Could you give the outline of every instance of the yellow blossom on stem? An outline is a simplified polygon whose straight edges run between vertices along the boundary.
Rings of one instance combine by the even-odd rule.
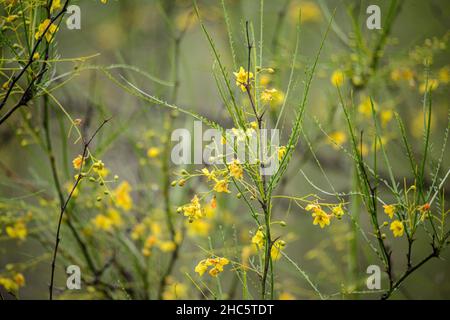
[[[187,229],[189,236],[194,237],[198,236],[201,237],[207,237],[210,233],[211,227],[212,229],[211,223],[203,219],[199,220],[196,220],[191,223],[187,223]]]
[[[232,73],[235,75],[236,79],[236,85],[241,88],[241,89],[244,93],[246,90],[246,88],[249,82],[253,77],[253,73],[252,72],[248,72],[242,67],[241,66],[239,70],[240,71]]]
[[[216,277],[219,273],[223,272],[223,269],[225,265],[229,264],[229,260],[223,257],[217,257],[215,258],[210,258],[202,260],[198,263],[194,270],[197,273],[201,276],[207,271],[209,267],[213,267],[209,270],[209,274],[213,277]]]
[[[442,68],[441,68],[438,73],[439,81],[443,83],[448,84],[450,81],[450,66],[446,66]]]
[[[84,160],[82,155],[78,155],[77,157],[73,159],[72,163],[74,168],[75,169],[79,170],[81,167],[83,163],[84,165]]]
[[[117,205],[118,206],[123,209],[123,210],[128,211],[132,208],[133,202],[133,201],[130,194],[131,190],[131,186],[130,185],[127,181],[124,181],[115,189],[114,194],[114,198]]]
[[[23,287],[25,284],[25,278],[23,274],[21,273],[16,273],[13,278],[15,283],[20,287]]]
[[[155,158],[159,156],[161,152],[159,148],[155,147],[150,147],[152,148],[149,148],[147,152],[147,156],[150,158]]]
[[[233,178],[240,179],[244,178],[243,177],[243,169],[239,161],[235,159],[229,166],[230,174]]]
[[[160,241],[158,244],[159,249],[164,252],[171,252],[175,250],[176,246],[175,242],[171,241]]]
[[[329,141],[333,148],[337,150],[347,141],[347,137],[345,133],[342,131],[336,131],[330,134],[329,135]]]
[[[261,94],[261,100],[266,103],[268,103],[275,99],[274,98],[277,92],[277,90],[275,89],[265,89]]]
[[[279,260],[282,256],[281,252],[284,248],[286,245],[285,241],[281,240],[276,240],[273,244],[271,248],[271,257],[273,261]]]
[[[208,181],[213,180],[217,179],[216,178],[216,176],[214,170],[210,172],[207,168],[203,168],[202,171],[203,175],[205,175],[207,177]]]
[[[367,118],[371,118],[372,116],[372,105],[370,97],[366,97],[362,99],[361,102],[358,107],[358,112]],[[375,101],[372,100],[375,111],[378,109],[378,106]]]
[[[92,221],[96,229],[102,230],[105,231],[111,231],[113,227],[114,223],[108,216],[102,214],[98,214]]]
[[[23,221],[18,221],[12,226],[8,226],[6,229],[6,233],[9,237],[13,239],[17,239],[24,240],[27,236],[28,233],[26,225]]]
[[[265,240],[265,236],[262,230],[258,230],[254,236],[252,238],[251,242],[254,244],[259,248],[263,248],[264,246]]]
[[[278,152],[277,157],[278,155],[278,160],[281,161],[284,157],[287,151],[287,150],[286,146],[282,146],[278,148]]]
[[[314,218],[313,223],[314,225],[318,225],[321,227],[319,228],[324,228],[325,226],[330,224],[330,216],[325,213],[322,209],[318,208],[319,209],[315,209],[312,215],[313,219]]]
[[[383,205],[384,211],[390,218],[391,219],[392,219],[395,212],[395,205]]]
[[[278,299],[281,300],[296,300],[295,296],[294,296],[291,294],[287,292],[284,292],[280,294]]]
[[[216,183],[213,189],[215,191],[219,193],[230,193],[229,189],[228,188],[228,181],[224,179],[216,181]]]
[[[333,85],[333,86],[338,87],[343,86],[345,77],[343,71],[339,70],[335,70],[332,74],[330,80]]]
[[[439,86],[439,80],[435,79],[429,79],[427,84],[427,82],[422,83],[419,88],[419,92],[423,94],[426,91],[432,91],[436,90]]]
[[[191,201],[190,204],[184,206],[180,209],[183,211],[184,215],[185,216],[189,218],[189,222],[193,222],[193,221],[201,218],[204,216],[204,212],[202,211],[200,201],[196,194]]]
[[[61,1],[62,0],[53,0],[52,3],[50,10],[51,14],[52,13],[61,8],[62,8]]]
[[[3,286],[6,291],[11,292],[15,292],[17,291],[19,287],[16,282],[11,279],[4,277],[0,277],[0,286]]]
[[[338,219],[341,219],[344,214],[344,209],[343,211],[342,205],[340,205],[333,207],[332,210],[333,215]]]
[[[51,19],[46,19],[39,25],[38,30],[35,34],[35,39],[37,40],[41,38],[44,34],[45,32],[45,37],[47,41],[47,42],[51,42],[53,39],[55,33],[57,32],[58,28],[55,24],[51,23]]]
[[[144,234],[146,229],[146,227],[144,223],[137,223],[133,228],[131,232],[131,237],[133,240],[137,240],[141,238]]]
[[[394,237],[400,237],[403,235],[404,231],[404,226],[402,222],[398,220],[396,220],[392,222],[390,226],[390,229],[393,233]]]
[[[151,255],[151,250],[157,242],[157,238],[153,235],[149,235],[151,236],[148,236],[146,240],[145,239],[144,247],[142,250],[142,254],[147,257]]]

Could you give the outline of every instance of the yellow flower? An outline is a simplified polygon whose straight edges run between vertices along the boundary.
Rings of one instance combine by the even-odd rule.
[[[344,214],[344,210],[342,209],[342,205],[340,205],[333,207],[332,210],[333,215],[338,219],[341,219]]]
[[[261,100],[266,103],[267,103],[271,102],[274,98],[275,95],[278,91],[275,89],[265,89],[261,94]]]
[[[209,272],[211,276],[215,277],[221,272],[222,272],[225,265],[229,264],[229,260],[225,258],[221,257],[216,257],[218,258],[210,258],[201,260],[197,265],[194,270],[197,273],[201,276],[208,270],[208,267],[212,266],[212,267]]]
[[[109,209],[108,213],[108,217],[111,221],[113,226],[119,227],[123,225],[123,221],[121,216],[119,212],[117,210],[113,209]]]
[[[321,208],[314,210],[313,214],[311,215],[314,217],[313,224],[314,225],[320,224],[318,225],[322,228],[323,228],[327,225],[331,224],[330,223],[330,216],[327,215]]]
[[[301,10],[301,21],[303,24],[303,22],[307,23],[312,22],[310,23],[320,22],[322,18],[322,14],[320,9],[317,5],[317,4],[311,1],[303,1],[299,4],[294,4],[290,11],[291,13],[291,20],[295,23],[297,23],[299,16],[299,10]]]
[[[208,267],[207,263],[207,259],[203,259],[205,260],[201,260],[197,265],[194,270],[197,273],[201,276],[207,271]]]
[[[291,294],[287,292],[284,292],[279,295],[279,300],[296,300],[295,296],[294,296]]]
[[[19,287],[23,287],[25,284],[25,278],[23,274],[21,273],[16,273],[14,277],[14,281]]]
[[[12,280],[8,278],[0,277],[0,285],[4,287],[6,291],[10,292],[14,292],[18,290],[19,286]]]
[[[237,179],[242,179],[243,177],[243,169],[238,160],[235,159],[229,166],[230,174],[233,177]]]
[[[156,147],[152,147],[150,148],[149,148],[147,152],[147,156],[150,158],[155,158],[159,156],[161,151],[160,150],[160,149]]]
[[[396,237],[400,237],[403,235],[404,231],[404,227],[402,222],[398,220],[396,220],[391,223],[390,229],[393,233],[395,238]]]
[[[172,279],[171,281],[167,281],[169,282],[164,291],[163,294],[162,298],[165,300],[188,299],[188,289],[186,285],[182,283],[174,282]]]
[[[17,239],[24,240],[27,236],[28,233],[27,228],[25,223],[21,221],[17,221],[13,226],[9,226],[6,228],[6,232],[9,237],[13,239]]]
[[[260,79],[260,85],[263,86],[267,86],[271,81],[271,77],[269,75],[265,74],[264,74],[262,75],[261,75],[259,79]]]
[[[133,202],[133,201],[130,195],[131,188],[130,184],[126,181],[124,181],[115,189],[114,194],[114,198],[118,207],[122,208],[123,210],[128,211],[132,208]]]
[[[312,211],[310,210],[314,211],[319,210],[321,208],[320,205],[319,205],[315,203],[312,203],[308,204],[305,208],[306,211]]]
[[[439,80],[435,79],[429,79],[427,84],[426,82],[425,82],[420,85],[419,89],[420,93],[424,94],[426,90],[428,91],[432,91],[436,90],[439,86]]]
[[[75,158],[74,158],[72,162],[74,169],[80,169],[83,164],[84,166],[84,160],[82,155],[79,155]]]
[[[176,246],[175,242],[171,241],[162,241],[158,243],[158,245],[159,249],[164,252],[171,252],[175,250]]]
[[[203,175],[205,175],[207,177],[208,181],[212,180],[216,180],[214,179],[216,178],[214,170],[210,172],[207,168],[203,168],[202,171]]]
[[[55,24],[51,23],[51,19],[46,19],[39,25],[38,30],[35,34],[35,39],[37,40],[41,38],[44,34],[45,32],[45,37],[47,41],[47,42],[51,42],[53,39],[54,34],[57,32],[58,28]]]
[[[273,261],[279,260],[282,256],[281,252],[284,248],[286,245],[285,241],[281,240],[276,240],[274,244],[272,245],[271,250],[271,257]]]
[[[337,150],[347,141],[347,137],[345,133],[342,131],[335,131],[329,135],[328,139],[333,148]]]
[[[392,70],[390,76],[393,81],[398,81],[403,80],[407,81],[411,84],[413,85],[414,83],[414,73],[410,68],[398,69],[399,68]]]
[[[188,223],[187,230],[188,228],[188,234],[193,237],[198,236],[203,237],[207,237],[209,234],[212,226],[210,225],[212,224],[207,221],[203,220],[196,220],[191,223]]]
[[[339,70],[335,70],[332,74],[330,80],[331,82],[335,87],[339,87],[343,85],[345,77],[343,71]]]
[[[196,194],[191,201],[190,204],[184,206],[180,209],[183,211],[184,215],[185,216],[189,218],[189,222],[193,222],[193,221],[201,218],[204,217],[204,212],[202,211],[200,202]]]
[[[438,73],[439,81],[443,83],[448,84],[450,81],[450,66],[446,66],[442,68],[441,68]]]
[[[242,67],[241,66],[239,70],[240,71],[232,73],[235,75],[236,79],[236,85],[241,88],[241,89],[244,93],[246,91],[246,87],[249,82],[253,77],[253,73],[252,72],[248,72]]]
[[[369,152],[369,146],[368,148],[367,144],[363,143],[362,144],[358,144],[357,148],[359,153],[363,155],[361,156],[367,156]]]
[[[257,246],[259,248],[263,248],[264,246],[265,241],[265,237],[264,233],[260,230],[258,230],[254,236],[252,238],[251,242]]]
[[[395,212],[395,205],[383,205],[384,211],[390,218],[391,219],[392,219]]]
[[[394,114],[392,110],[388,109],[389,110],[382,110],[380,113],[380,117],[382,126],[385,127],[392,119]]]
[[[364,116],[368,118],[371,118],[372,116],[372,106],[370,97],[365,97],[365,98],[361,100],[361,102],[358,107],[358,112]],[[375,111],[379,108],[378,107],[376,103],[372,100]]]
[[[51,14],[52,13],[56,10],[60,9],[62,7],[61,4],[61,0],[53,0],[52,5],[50,9]]]
[[[278,155],[278,160],[281,161],[284,157],[286,154],[287,150],[286,146],[282,146],[278,148],[278,152],[277,157]]]
[[[149,235],[145,241],[144,246],[144,247],[142,250],[143,255],[146,256],[150,256],[151,254],[151,250],[156,243],[157,243],[157,239],[154,235],[150,235],[150,237]]]
[[[6,22],[9,23],[13,22],[14,21],[18,18],[18,15],[10,15],[6,18]]]
[[[131,237],[133,240],[137,240],[141,238],[145,232],[146,228],[145,224],[143,223],[137,223],[133,228],[131,232]]]
[[[270,103],[270,107],[272,110],[276,110],[278,106],[282,105],[283,101],[284,101],[285,95],[282,91],[278,90],[276,92],[272,93],[272,99]]]
[[[111,231],[114,223],[113,222],[108,216],[102,214],[98,214],[92,221],[92,222],[97,229],[105,231]]]
[[[223,193],[222,192],[226,193],[230,193],[229,189],[228,188],[228,181],[223,179],[222,180],[218,180],[215,185],[213,189],[215,191],[219,193]]]
[[[431,207],[429,203],[425,203],[425,204],[418,207],[419,212],[421,213],[421,217],[420,218],[422,222],[428,217],[429,217]]]
[[[210,268],[209,274],[214,277],[216,277],[219,273],[223,271],[223,267],[228,264],[229,264],[229,260],[225,258],[217,257],[218,258],[214,258],[208,259],[210,264],[214,267],[211,270]]]

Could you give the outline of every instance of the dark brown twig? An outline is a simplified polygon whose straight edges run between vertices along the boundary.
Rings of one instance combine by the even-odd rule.
[[[88,141],[84,141],[84,144],[82,156],[82,160],[78,174],[75,182],[66,200],[61,208],[58,223],[56,235],[55,244],[52,261],[51,268],[51,276],[49,288],[49,299],[52,300],[53,298],[53,289],[55,268],[58,249],[60,241],[61,241],[60,236],[60,231],[65,210],[72,197],[74,192],[83,178],[83,174],[82,173],[84,161],[87,155],[89,145],[95,137],[103,127],[110,119],[106,119],[97,129]]]

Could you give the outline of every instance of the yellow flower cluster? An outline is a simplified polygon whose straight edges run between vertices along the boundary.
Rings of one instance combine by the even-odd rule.
[[[202,260],[196,266],[194,271],[200,275],[201,276],[207,271],[209,267],[213,267],[209,270],[209,274],[213,277],[216,277],[219,273],[223,272],[223,269],[225,265],[229,264],[229,260],[223,257],[217,257],[215,258],[210,258]]]
[[[402,222],[398,220],[396,220],[392,222],[390,226],[390,229],[393,233],[394,237],[399,237],[403,236],[404,230],[404,226]]]
[[[338,69],[339,70],[335,70],[332,74],[330,80],[333,86],[338,87],[342,86],[344,84],[345,76],[343,71]]]
[[[162,298],[165,300],[188,299],[188,288],[185,284],[178,282],[172,277],[168,277],[167,282]]]
[[[282,240],[278,239],[273,244],[271,248],[271,257],[273,261],[279,260],[282,256],[281,251],[285,248],[286,244],[286,242]]]
[[[121,216],[119,212],[117,210],[113,209],[109,209],[109,210],[107,214],[98,214],[92,221],[92,223],[96,229],[106,231],[112,231],[114,227],[119,227],[123,225],[123,221]]]
[[[253,73],[251,72],[246,71],[242,66],[239,70],[240,71],[232,73],[235,75],[236,81],[236,85],[241,88],[241,89],[244,93],[247,89],[247,85],[251,85],[251,79],[253,79]]]
[[[35,39],[37,40],[44,36],[44,32],[45,34],[46,41],[49,42],[53,41],[54,35],[57,32],[58,28],[55,24],[52,23],[50,19],[46,19],[39,25],[38,30],[35,34]]]
[[[203,217],[204,217],[204,212],[201,207],[200,201],[197,195],[195,195],[192,199],[190,203],[182,207],[178,208],[177,212],[183,212],[184,216],[188,217],[189,218],[189,222],[192,222]]]
[[[82,155],[78,155],[78,156],[74,158],[72,162],[74,169],[79,170],[84,163],[85,162]]]
[[[11,292],[17,292],[19,288],[25,286],[25,277],[20,273],[16,273],[12,278],[6,277],[0,277],[0,286],[3,286],[6,291]]]
[[[243,178],[243,169],[239,161],[235,159],[229,166],[230,174],[232,177],[239,180]]]
[[[20,219],[14,223],[14,225],[6,227],[6,233],[10,238],[14,239],[25,240],[28,234],[27,228],[25,223],[24,221]]]
[[[133,205],[133,201],[130,194],[131,190],[131,186],[130,185],[127,181],[124,181],[115,189],[114,194],[114,198],[116,205],[126,211],[132,210],[131,209]]]
[[[326,226],[330,225],[330,221],[333,216],[340,220],[345,213],[342,207],[342,203],[336,206],[332,206],[331,210],[331,214],[327,214],[322,208],[320,204],[316,203],[311,203],[306,206],[305,210],[308,211],[312,211],[312,217],[314,218],[313,223],[315,225],[319,225],[322,229]]]
[[[328,139],[328,141],[334,149],[338,150],[346,143],[347,139],[347,138],[346,134],[342,131],[339,131],[339,130],[329,134]]]
[[[181,234],[177,233],[175,237],[174,241],[168,240],[164,240],[164,233],[160,223],[149,218],[145,218],[142,222],[136,224],[133,228],[131,232],[131,238],[134,240],[139,240],[144,239],[145,234],[149,229],[149,233],[143,242],[142,254],[145,256],[150,256],[154,247],[155,247],[164,252],[170,252],[176,249],[177,244],[181,243]]]

